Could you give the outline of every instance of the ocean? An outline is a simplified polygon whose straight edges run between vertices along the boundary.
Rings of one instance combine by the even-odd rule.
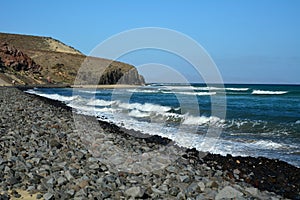
[[[139,131],[151,135],[159,135],[173,140],[177,145],[223,155],[230,154],[234,156],[250,156],[257,157],[261,156],[285,161],[300,168],[300,85],[266,85],[226,84],[224,89],[218,85],[193,84],[189,85],[183,84],[150,84],[145,86],[122,89],[46,88],[35,88],[26,91],[30,93],[61,101],[71,107],[78,113],[95,116],[102,120],[110,122],[122,127]]]

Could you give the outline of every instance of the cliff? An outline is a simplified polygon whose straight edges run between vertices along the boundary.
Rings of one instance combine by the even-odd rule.
[[[0,33],[0,80],[10,83],[14,82],[16,84],[47,84],[51,83],[56,84],[66,84],[73,85],[76,78],[76,83],[85,84],[135,84],[139,85],[145,83],[143,77],[139,74],[134,66],[124,63],[101,58],[87,57],[78,50],[50,37],[44,37],[14,34]]]

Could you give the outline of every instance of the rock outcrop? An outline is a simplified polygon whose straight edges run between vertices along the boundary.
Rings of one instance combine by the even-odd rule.
[[[131,69],[127,71],[122,70],[121,68],[115,67],[114,68],[114,69],[107,68],[109,69],[100,77],[99,84],[123,84],[140,85],[145,84],[144,78],[140,75],[138,73],[136,69],[134,68]]]
[[[6,43],[2,43],[1,45],[0,43],[0,65],[4,68],[11,69],[17,71],[17,72],[22,71],[29,71],[33,73],[39,73],[41,70],[41,66],[37,64],[28,56],[21,51],[12,46],[10,46]]]

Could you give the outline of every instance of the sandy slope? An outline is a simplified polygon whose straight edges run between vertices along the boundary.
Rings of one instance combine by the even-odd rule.
[[[50,38],[47,38],[45,39],[49,46],[49,49],[56,52],[68,53],[72,54],[83,55],[78,51],[76,51],[72,48],[62,43]]]

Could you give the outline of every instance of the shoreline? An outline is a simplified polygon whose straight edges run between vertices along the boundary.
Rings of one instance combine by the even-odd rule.
[[[19,88],[17,89],[24,90],[33,88],[37,87],[35,88],[75,88],[94,89],[120,89],[135,88],[143,86],[144,85],[130,85],[122,84],[104,85],[78,85],[60,84],[48,84],[30,85],[22,85],[4,84],[0,84],[0,87]]]
[[[94,89],[120,89],[135,88],[143,86],[144,85],[133,85],[119,84],[115,84],[113,85],[70,85],[71,88],[77,88]]]
[[[211,187],[210,183],[206,183],[202,180],[206,187],[210,187],[207,194],[216,197],[225,187],[223,186],[230,183],[234,183],[234,185],[227,185],[238,191],[238,185],[235,187],[236,184],[243,184],[239,187],[244,187],[248,188],[249,192],[242,192],[245,197],[254,196],[259,192],[252,188],[251,191],[256,191],[251,194],[250,190],[250,186],[244,186],[244,184],[249,184],[261,190],[267,190],[283,196],[287,198],[298,199],[300,198],[299,193],[300,184],[298,180],[300,180],[300,169],[285,162],[266,158],[238,157],[233,157],[229,155],[225,156],[214,154],[208,154],[203,159],[200,155],[204,154],[193,149],[177,148],[176,150],[181,156],[176,160],[175,164],[180,162],[180,166],[189,166],[204,173],[202,168],[206,168],[210,174],[209,176],[212,180],[216,179],[218,181],[211,181],[217,183],[217,187]],[[142,138],[134,138],[132,130],[127,130],[106,122],[97,119],[96,122],[100,124],[101,129],[107,132],[112,133],[111,137],[117,137],[117,140],[124,142],[138,141],[136,145],[143,147],[149,145],[154,147],[154,149],[163,146],[167,146],[172,142],[168,139],[162,138],[158,136],[145,137],[143,134]],[[72,109],[61,102],[30,94],[22,93],[24,95],[28,97],[45,103],[45,106],[48,105],[60,110],[70,116]],[[151,192],[146,190],[142,194],[152,195],[156,190],[152,188]],[[82,116],[85,119],[95,120],[95,118],[93,117]],[[203,193],[206,194],[205,189],[199,192],[199,195]],[[273,196],[269,192],[263,195],[268,195]],[[174,173],[172,169],[170,174]],[[167,163],[171,165],[175,163]],[[183,184],[185,182],[182,177]],[[187,192],[185,195],[188,196]]]
[[[269,191],[290,198],[295,195],[285,194],[285,190],[290,191],[293,187],[287,185],[291,185],[292,182],[298,185],[298,192],[300,192],[300,182],[296,180],[300,180],[300,168],[284,161],[264,157],[238,156],[233,156],[229,154],[225,156],[217,154],[213,154],[208,152],[200,152],[195,149],[189,149],[182,147],[178,147],[188,154],[182,155],[196,163],[205,163],[209,166],[215,168],[221,168],[226,171],[229,178],[238,181],[244,181],[259,189]],[[121,128],[114,124],[103,121],[98,119],[100,126],[115,130],[112,132],[123,132],[123,136],[127,134],[131,135],[133,134],[127,133],[133,131]],[[170,139],[155,135],[146,138],[146,141],[154,142],[161,145],[166,145],[172,142]],[[53,103],[58,106],[66,107],[72,110],[72,108],[67,106],[62,102],[41,97],[44,100],[49,103]],[[277,181],[273,174],[281,175]],[[255,168],[255,173],[251,177],[247,177],[247,174],[252,174]],[[240,171],[239,175],[234,174],[234,170]],[[282,190],[282,185],[289,187]],[[206,156],[202,158],[202,154],[206,154]],[[296,198],[300,199],[300,193]],[[141,135],[146,135],[148,134],[138,133]],[[113,86],[112,84],[107,87]],[[286,168],[286,171],[282,170]],[[38,97],[37,95],[33,95]]]

